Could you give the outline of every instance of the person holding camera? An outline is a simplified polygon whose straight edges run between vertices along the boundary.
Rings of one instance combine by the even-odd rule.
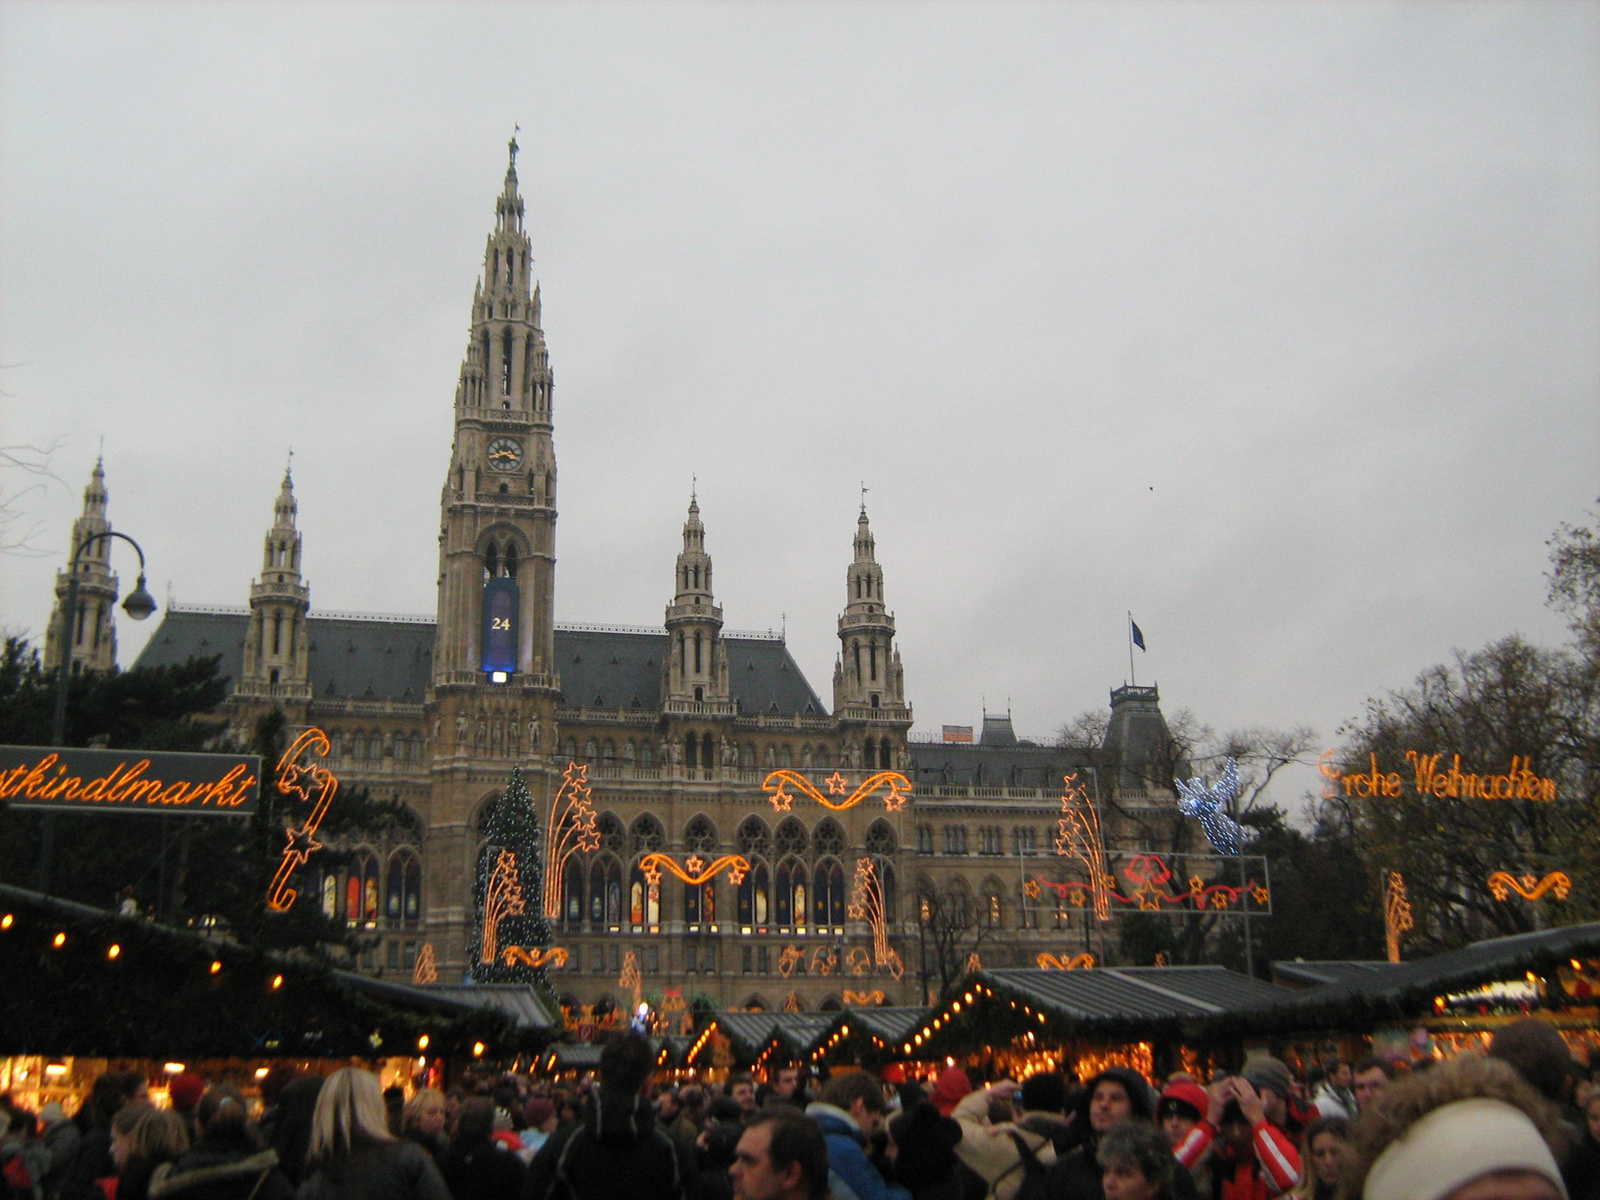
[[[1214,1200],[1266,1200],[1290,1191],[1300,1182],[1302,1165],[1290,1128],[1289,1098],[1292,1078],[1285,1063],[1265,1056],[1247,1061],[1242,1075],[1222,1078],[1209,1089],[1207,1115],[1176,1146],[1173,1153],[1185,1168],[1195,1169],[1210,1149]]]

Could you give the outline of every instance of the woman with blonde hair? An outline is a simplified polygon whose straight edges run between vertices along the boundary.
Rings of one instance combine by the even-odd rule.
[[[124,1108],[113,1118],[111,1153],[118,1170],[116,1194],[120,1200],[147,1200],[151,1176],[160,1165],[178,1160],[190,1147],[189,1123],[175,1111],[155,1108]]]
[[[425,1087],[417,1090],[404,1106],[401,1119],[401,1136],[420,1144],[436,1161],[448,1144],[445,1130],[447,1122],[445,1096],[440,1090]]]
[[[370,1072],[347,1066],[327,1077],[317,1100],[307,1158],[307,1175],[297,1192],[298,1200],[450,1200],[450,1195],[430,1155],[414,1142],[393,1137],[387,1130],[387,1115],[378,1078]]]

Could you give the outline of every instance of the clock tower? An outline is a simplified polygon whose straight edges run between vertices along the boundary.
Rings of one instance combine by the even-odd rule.
[[[427,711],[433,747],[429,822],[430,858],[426,914],[441,976],[456,977],[475,963],[474,875],[481,821],[515,765],[521,766],[538,813],[544,814],[559,680],[553,663],[553,609],[556,470],[552,436],[553,380],[540,321],[540,292],[531,275],[532,258],[515,164],[518,145],[510,141],[510,159],[473,300],[469,341],[455,396],[453,449],[442,494],[436,642]]]

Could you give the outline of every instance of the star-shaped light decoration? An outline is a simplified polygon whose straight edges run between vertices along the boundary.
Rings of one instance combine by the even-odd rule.
[[[1040,898],[1041,892],[1041,888],[1037,880],[1030,878],[1024,883],[1024,891],[1026,896],[1031,899],[1036,899]]]
[[[771,802],[777,811],[791,811],[793,803],[793,796],[787,792],[780,780],[770,797]]]
[[[699,875],[706,864],[699,854],[693,854],[686,860],[685,865],[688,872],[692,875]]]
[[[651,888],[655,888],[659,886],[661,875],[660,867],[652,866],[644,872],[646,880]]]
[[[842,795],[848,792],[848,784],[844,777],[837,770],[825,780],[830,795]]]
[[[889,790],[884,799],[887,811],[898,811],[903,809],[909,793],[900,789],[897,781],[891,781]]]
[[[1236,760],[1229,758],[1216,784],[1208,786],[1203,777],[1196,776],[1188,781],[1174,780],[1180,794],[1179,808],[1184,815],[1197,818],[1214,849],[1225,855],[1240,855],[1246,837],[1245,830],[1224,811],[1227,803],[1236,796],[1238,788],[1238,772]]]
[[[290,829],[286,831],[288,840],[287,851],[290,855],[297,857],[302,863],[313,852],[323,847],[316,839],[310,829],[303,827],[299,829]]]
[[[1268,903],[1270,896],[1269,890],[1265,886],[1257,885],[1251,892],[1252,899],[1256,902],[1257,905],[1264,906]]]

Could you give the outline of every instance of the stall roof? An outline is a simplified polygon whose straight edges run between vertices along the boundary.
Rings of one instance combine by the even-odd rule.
[[[1287,994],[1284,989],[1217,966],[1097,968],[1085,970],[999,969],[981,973],[992,985],[1057,1016],[1079,1023],[1116,1022],[1214,1017],[1244,1009],[1254,1009],[1280,1002]]]
[[[544,1060],[546,1071],[559,1071],[576,1070],[583,1071],[596,1070],[599,1066],[601,1047],[593,1043],[555,1043],[547,1049]]]
[[[1291,960],[1272,962],[1271,969],[1273,980],[1281,985],[1297,988],[1305,988],[1325,984],[1347,982],[1373,982],[1380,974],[1400,965],[1383,960]]]
[[[1383,964],[1387,969],[1374,972],[1353,972],[1343,978],[1302,990],[1276,1006],[1272,1015],[1279,1024],[1305,1024],[1312,1021],[1348,1023],[1353,1016],[1362,1020],[1412,1016],[1431,1009],[1433,996],[1518,978],[1529,972],[1544,973],[1571,959],[1600,955],[1600,921],[1480,941],[1446,954],[1399,964]]]
[[[847,1024],[858,1027],[868,1034],[892,1045],[914,1032],[931,1013],[931,1009],[924,1007],[864,1007],[849,1009],[835,1015],[840,1026]]]

